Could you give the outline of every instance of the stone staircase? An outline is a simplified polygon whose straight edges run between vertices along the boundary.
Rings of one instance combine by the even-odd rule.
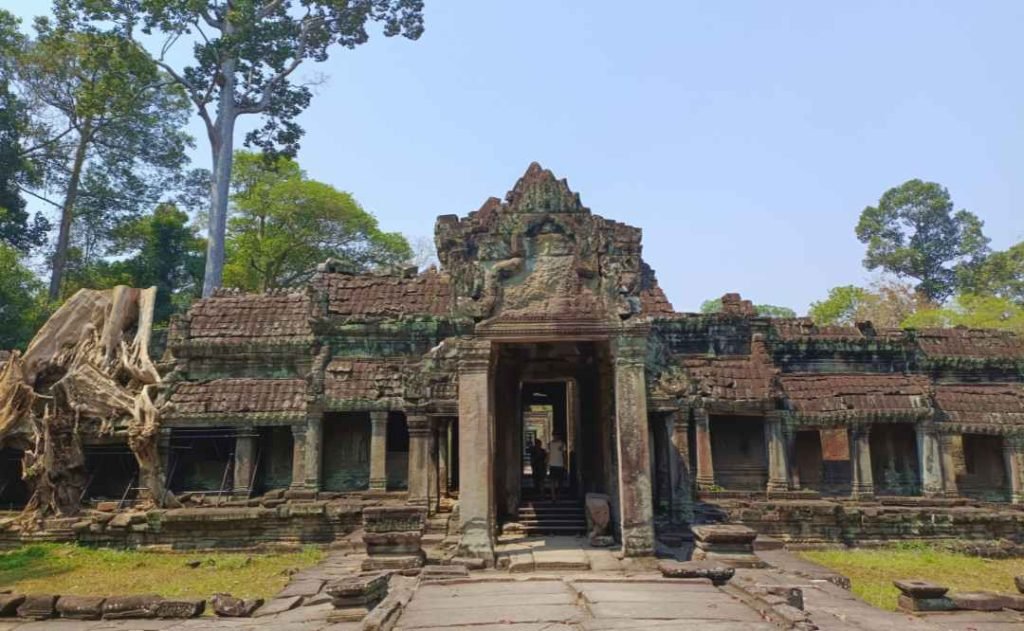
[[[586,529],[586,520],[584,503],[578,498],[565,498],[553,502],[549,500],[526,500],[520,505],[517,518],[518,530],[526,534],[574,535],[585,533]]]

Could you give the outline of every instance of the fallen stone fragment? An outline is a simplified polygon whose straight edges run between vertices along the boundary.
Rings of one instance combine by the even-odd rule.
[[[1008,607],[1010,600],[1003,595],[997,593],[984,591],[977,591],[975,592],[961,592],[949,594],[949,597],[959,609],[979,611],[998,611]]]
[[[54,595],[34,594],[30,594],[25,597],[23,601],[17,609],[17,616],[24,618],[36,619],[38,620],[51,618],[56,614],[55,607],[58,596]]]
[[[698,542],[729,544],[747,544],[752,545],[757,536],[757,532],[749,527],[737,524],[714,524],[708,525],[695,526],[691,528]]]
[[[15,594],[10,592],[0,595],[0,617],[11,617],[16,615],[18,607],[23,603],[26,597],[24,594]]]
[[[282,613],[298,607],[302,602],[304,597],[300,596],[283,598],[274,598],[259,608],[253,613],[253,617],[262,617]]]
[[[706,579],[711,580],[712,584],[717,586],[724,585],[735,575],[735,569],[724,565],[705,561],[694,561],[682,562],[671,560],[663,560],[658,562],[658,568],[664,577],[669,578],[692,579]]]
[[[446,566],[428,566],[424,567],[420,575],[421,583],[430,583],[454,579],[469,578],[469,571],[464,565],[448,565]]]
[[[61,596],[56,603],[56,610],[62,618],[78,619],[85,620],[95,620],[100,618],[103,612],[103,605],[106,599],[104,597],[84,596],[71,596]]]
[[[229,594],[221,593],[217,593],[212,596],[210,600],[211,607],[216,615],[222,617],[250,617],[264,603],[264,599],[244,599],[235,597]]]
[[[948,592],[948,587],[922,580],[916,579],[902,579],[893,581],[894,586],[907,596],[920,599],[940,598]]]
[[[196,617],[202,614],[205,609],[205,600],[201,599],[180,599],[178,600],[164,600],[158,603],[156,607],[155,614],[157,618],[168,619],[179,619]]]
[[[103,619],[121,619],[152,618],[156,616],[157,606],[163,599],[160,595],[146,594],[148,595],[135,595],[108,597],[103,606]]]
[[[1019,592],[1024,593],[1024,575],[1019,575],[1014,578],[1015,585]]]
[[[463,557],[454,557],[450,560],[451,565],[459,565],[464,567],[469,570],[482,570],[486,568],[486,562],[483,558]]]

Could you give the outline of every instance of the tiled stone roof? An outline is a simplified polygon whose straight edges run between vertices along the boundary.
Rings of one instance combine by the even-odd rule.
[[[643,315],[654,317],[666,316],[670,316],[674,314],[674,310],[671,304],[661,288],[656,284],[651,287],[642,289],[640,293],[640,297]]]
[[[771,384],[777,370],[769,364],[747,358],[705,358],[687,357],[682,360],[681,365],[691,382],[691,395],[707,399],[716,399],[730,401],[760,401],[769,399],[772,394]]]
[[[188,333],[191,342],[226,343],[265,343],[300,341],[312,338],[310,300],[306,292],[273,292],[265,294],[250,294],[226,291],[198,301],[191,306]]]
[[[790,409],[802,416],[845,416],[922,418],[930,413],[928,377],[918,375],[885,374],[785,374],[779,378],[781,389]]]
[[[958,328],[948,328],[944,329],[923,329],[917,332],[916,337],[917,343],[923,353],[929,358],[1018,359],[1024,359],[1024,338],[1007,331]]]
[[[215,415],[289,415],[301,416],[305,414],[307,387],[306,381],[302,379],[267,379],[227,378],[198,382],[180,382],[176,384],[169,400],[172,407],[169,415],[173,417]]]
[[[1016,425],[1024,429],[1024,384],[1015,383],[1005,384],[944,384],[935,386],[935,401],[942,413],[944,421],[960,425],[978,427]]]
[[[393,317],[408,316],[429,316],[442,317],[449,314],[451,305],[451,288],[448,276],[430,268],[423,273],[410,277],[398,275],[354,275],[342,273],[326,272],[319,275],[314,282],[327,294],[329,314],[339,316]]]
[[[324,385],[326,399],[331,402],[358,401],[375,401],[402,397],[404,384],[402,376],[406,363],[399,359],[345,358],[335,358],[327,365]]]

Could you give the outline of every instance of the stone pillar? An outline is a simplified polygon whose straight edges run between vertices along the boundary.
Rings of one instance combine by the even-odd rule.
[[[370,460],[369,489],[376,491],[385,491],[387,487],[387,469],[386,465],[387,451],[387,438],[388,412],[384,410],[374,410],[369,413],[371,425]]]
[[[439,496],[439,469],[438,446],[438,432],[439,422],[437,418],[431,418],[429,423],[428,446],[428,486],[429,514],[435,514],[440,509]]]
[[[797,491],[801,490],[801,481],[798,463],[797,446],[797,428],[789,425],[783,424],[783,436],[785,443],[788,462],[788,475],[789,489],[793,491]]]
[[[685,411],[679,410],[669,414],[666,421],[669,425],[671,448],[670,468],[671,476],[672,495],[671,514],[673,522],[691,522],[693,518],[693,484],[689,443],[688,421]]]
[[[619,480],[620,515],[623,552],[626,556],[646,556],[654,554],[654,538],[652,492],[646,398],[645,364],[647,339],[645,335],[623,336],[616,339],[614,360],[615,374],[614,382]]]
[[[408,503],[425,508],[429,507],[429,468],[430,464],[429,453],[429,446],[431,429],[429,419],[423,411],[418,409],[411,409],[406,412],[409,439],[408,478]]]
[[[306,449],[307,427],[304,425],[292,425],[293,441],[292,476],[292,488],[300,489],[305,487],[306,481]]]
[[[257,446],[257,438],[253,428],[239,428],[235,441],[233,479],[233,494],[238,495],[251,496]]]
[[[438,441],[438,473],[439,497],[447,497],[449,494],[449,450],[450,430],[451,424],[449,418],[439,418]]]
[[[1003,436],[1004,460],[1010,492],[1010,501],[1014,504],[1024,504],[1024,438],[1017,436]]]
[[[951,434],[941,434],[938,436],[939,444],[942,476],[944,495],[948,497],[956,497],[959,495],[956,477],[957,473],[955,461],[955,437]]]
[[[173,461],[172,455],[172,435],[173,429],[169,427],[161,427],[159,430],[157,446],[160,461],[168,487],[171,481]]]
[[[768,493],[785,491],[789,490],[789,468],[788,446],[783,433],[783,425],[781,415],[774,413],[768,413],[765,418],[765,437],[768,453],[768,480],[766,489]]]
[[[694,409],[695,425],[696,471],[696,485],[699,490],[711,490],[715,485],[715,481],[712,454],[709,416],[706,409],[701,408]]]
[[[919,422],[915,427],[922,494],[928,497],[935,497],[943,494],[942,468],[939,440],[934,428]]]
[[[851,496],[855,499],[868,499],[873,498],[874,492],[869,435],[870,425],[852,427],[850,441],[852,475]]]
[[[485,340],[473,340],[460,343],[458,365],[459,474],[460,554],[484,559],[489,563],[494,563],[494,463],[494,413],[490,379],[491,343]]]
[[[307,426],[304,471],[305,479],[305,488],[315,491],[320,491],[320,475],[322,459],[322,421],[320,417],[307,419]]]

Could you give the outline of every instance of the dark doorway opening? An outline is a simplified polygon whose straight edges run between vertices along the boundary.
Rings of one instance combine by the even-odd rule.
[[[128,500],[137,498],[138,482],[138,462],[127,444],[112,444],[108,445],[87,445],[83,447],[87,477],[87,485],[84,491],[84,499],[89,501],[108,500]]]
[[[994,435],[964,434],[962,440],[964,463],[964,470],[957,482],[960,493],[965,496],[988,501],[1006,501],[1009,496],[1003,447],[1003,437]]]
[[[257,427],[257,447],[258,451],[257,468],[254,477],[253,495],[261,495],[271,490],[289,488],[292,483],[293,449],[294,440],[291,427],[287,426]]]
[[[768,461],[763,417],[731,416],[711,416],[710,421],[711,442],[716,484],[727,490],[752,491],[764,491],[767,485],[768,475]]]
[[[325,491],[350,491],[365,490],[369,488],[371,423],[368,413],[326,413],[323,420],[322,457],[322,486]]]
[[[27,503],[30,495],[28,486],[22,478],[22,460],[24,453],[21,449],[5,448],[0,451],[0,510],[22,510]]]
[[[172,429],[170,448],[171,450],[169,484],[172,493],[231,493],[234,484],[233,476],[234,453],[236,434],[234,428],[217,427],[213,428],[176,428]]]
[[[881,495],[920,495],[920,483],[916,433],[913,426],[907,423],[897,423],[883,424],[879,423],[872,426],[869,439],[870,443],[873,478],[876,494]]]
[[[573,488],[568,445],[566,437],[570,435],[567,384],[564,380],[544,382],[523,382],[520,392],[520,407],[522,418],[522,452],[523,456],[521,486],[524,498],[535,498],[546,492],[553,492],[552,487],[557,484],[561,493],[570,492]],[[536,442],[539,441],[547,462],[543,463],[540,459],[531,457]],[[550,468],[560,465],[564,474],[558,482],[550,474]],[[552,450],[556,436],[561,444],[561,449]],[[534,463],[543,465],[540,472],[534,471]],[[538,488],[541,481],[548,488]]]
[[[387,490],[404,490],[408,488],[409,435],[407,421],[405,414],[401,412],[390,412],[387,421],[387,441],[386,466]]]

